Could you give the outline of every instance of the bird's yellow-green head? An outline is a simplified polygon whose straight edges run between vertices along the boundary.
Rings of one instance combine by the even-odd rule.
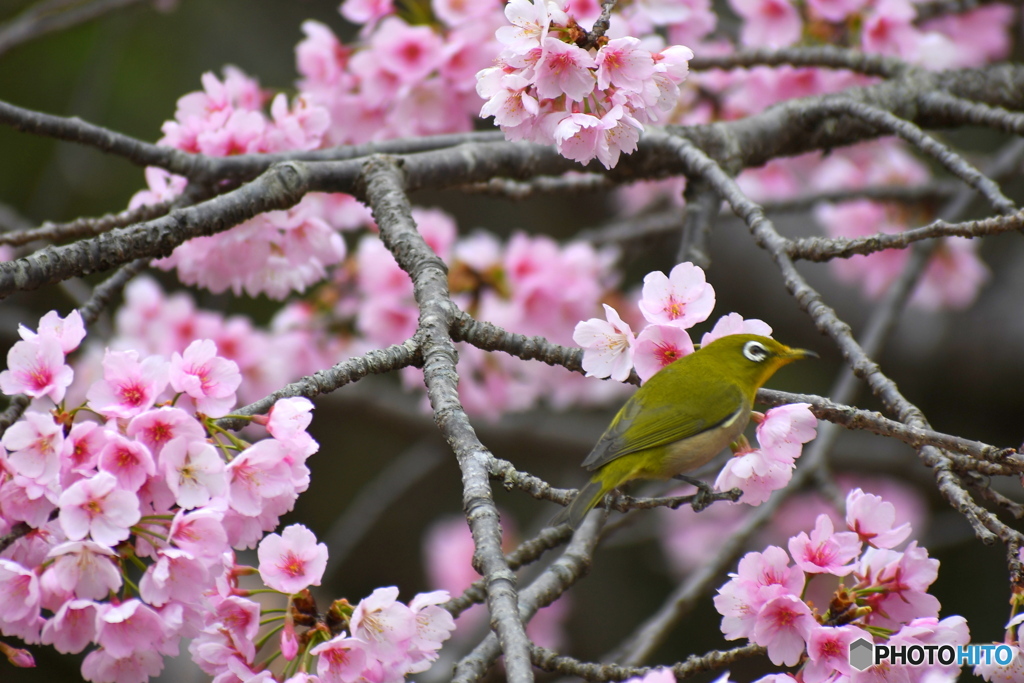
[[[702,358],[704,366],[730,378],[732,382],[751,396],[780,368],[796,360],[809,357],[817,357],[817,354],[810,350],[789,347],[769,337],[751,334],[735,334],[722,337],[708,344],[697,351]]]

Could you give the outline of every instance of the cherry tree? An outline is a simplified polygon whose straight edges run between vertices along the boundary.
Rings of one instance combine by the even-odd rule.
[[[130,683],[198,668],[215,681],[527,681],[550,674],[594,680],[668,681],[698,676],[773,681],[956,680],[963,663],[851,665],[851,642],[923,647],[1004,642],[1016,656],[1011,662],[969,662],[985,680],[1024,680],[1017,632],[1024,595],[1018,449],[975,439],[978,429],[935,429],[913,392],[922,375],[1011,377],[1020,348],[1013,331],[1016,236],[1024,219],[1014,201],[1024,151],[1024,72],[1011,59],[1021,27],[1019,7],[985,0],[730,0],[717,6],[703,0],[344,0],[330,23],[296,18],[295,81],[272,89],[238,67],[211,64],[150,139],[0,99],[0,123],[23,133],[93,149],[139,168],[137,192],[104,215],[30,222],[16,206],[0,207],[0,295],[13,302],[6,367],[0,373],[0,649],[17,668],[49,649],[79,658],[85,681]],[[701,491],[653,482],[614,492],[576,530],[547,524],[584,479],[577,465],[600,431],[569,428],[588,412],[612,410],[666,364],[733,333],[773,336],[817,350],[826,360],[793,376],[800,393],[762,388],[754,427],[704,472]],[[376,404],[394,422],[440,433],[460,516],[402,522],[423,547],[423,578],[413,586],[382,579],[358,595],[331,578],[356,545],[373,541],[385,559],[399,542],[373,530],[385,510],[420,494],[437,453],[413,449],[390,464],[327,427],[342,414],[333,397]],[[603,224],[552,228],[542,208],[533,230],[495,230],[420,200],[444,190],[458,202],[605,203]],[[943,605],[967,603],[971,585],[940,591],[942,547],[1000,549],[999,598],[973,621]],[[116,15],[134,0],[35,3],[0,27],[0,53],[43,35]],[[332,471],[355,478],[369,466],[373,476],[319,535],[300,503]],[[647,614],[634,610],[643,555],[654,547],[665,588]],[[637,549],[611,595],[588,590],[586,575],[608,566],[623,545]],[[513,437],[572,451],[557,468],[505,447]],[[963,426],[986,418],[985,387],[970,386],[954,409]],[[672,638],[677,628],[719,626],[711,649]],[[941,358],[959,361],[935,367],[891,360],[887,345]],[[74,308],[28,292],[61,290],[79,297]],[[581,613],[616,635],[607,646]],[[934,332],[943,321],[957,321],[963,332]]]

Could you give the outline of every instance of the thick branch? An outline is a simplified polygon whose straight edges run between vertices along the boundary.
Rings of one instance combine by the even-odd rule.
[[[699,71],[718,69],[748,68],[755,66],[777,66],[788,65],[796,67],[814,67],[844,69],[868,75],[886,78],[897,77],[908,71],[917,68],[898,58],[866,53],[828,45],[808,47],[796,47],[773,49],[746,50],[726,55],[709,56],[697,55],[689,63],[690,70]]]
[[[517,683],[527,683],[533,680],[528,641],[519,615],[515,579],[501,549],[502,534],[499,514],[490,489],[488,464],[492,456],[479,440],[459,401],[457,387],[456,354],[449,330],[457,312],[449,297],[446,267],[416,230],[402,175],[393,159],[375,156],[365,165],[363,193],[380,228],[381,239],[413,281],[415,297],[420,310],[419,326],[416,335],[422,349],[424,380],[436,423],[456,455],[463,473],[464,507],[476,547],[475,562],[486,580],[490,615],[504,654],[508,679]]]
[[[140,258],[155,258],[168,256],[178,245],[192,238],[224,231],[263,212],[287,208],[299,202],[308,190],[309,172],[305,164],[289,162],[274,167],[255,180],[233,191],[197,205],[174,210],[169,215],[129,227],[116,229],[93,238],[58,247],[50,246],[16,261],[0,262],[0,299],[16,291],[29,290],[93,272],[101,272]],[[353,163],[349,169],[353,180],[358,166]]]

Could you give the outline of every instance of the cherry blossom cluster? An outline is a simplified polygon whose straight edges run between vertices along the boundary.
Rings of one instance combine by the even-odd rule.
[[[548,237],[516,233],[505,243],[492,234],[481,230],[460,238],[455,220],[441,210],[413,208],[413,216],[420,234],[449,267],[449,286],[455,304],[475,317],[522,334],[543,336],[554,343],[571,344],[567,320],[576,320],[596,309],[603,294],[615,284],[614,261],[617,253],[611,249],[597,249],[584,241],[560,245]],[[419,315],[410,279],[375,233],[363,234],[342,268],[335,273],[332,283],[336,305],[322,312],[323,328],[349,330],[351,353],[401,342],[415,333]],[[460,397],[467,411],[493,418],[536,405],[543,398],[557,407],[604,400],[615,388],[594,387],[582,377],[544,364],[529,364],[505,355],[489,353],[467,344],[459,344]],[[421,372],[410,367],[402,376],[408,386],[423,389]]]
[[[114,334],[109,344],[111,348],[136,350],[140,355],[168,357],[183,352],[196,338],[214,341],[219,356],[235,363],[242,379],[236,390],[240,402],[249,403],[260,399],[299,377],[330,365],[347,355],[348,346],[343,338],[322,333],[314,324],[314,307],[307,302],[297,301],[282,308],[265,329],[255,326],[248,317],[241,315],[226,316],[223,312],[199,308],[191,296],[182,291],[167,295],[153,278],[141,276],[129,283],[124,290],[124,300],[115,317]],[[101,344],[87,345],[74,364],[77,376],[89,380],[100,376],[105,349]],[[73,387],[68,400],[85,401],[85,390]]]
[[[170,256],[155,263],[163,269],[176,269],[183,283],[199,285],[217,293],[229,290],[254,296],[262,294],[279,300],[324,279],[327,267],[338,263],[345,257],[345,245],[337,231],[354,221],[361,222],[364,211],[349,208],[356,201],[346,196],[311,195],[291,209],[261,214],[224,233],[193,239],[179,246]],[[330,121],[327,110],[300,94],[290,107],[284,95],[279,93],[271,102],[269,115],[262,110],[267,96],[256,81],[235,68],[227,66],[223,81],[210,72],[202,75],[203,90],[180,97],[174,119],[163,124],[164,135],[159,144],[213,156],[313,149],[319,148]],[[148,189],[134,195],[129,208],[170,200],[182,193],[187,181],[153,166],[145,171]]]
[[[82,674],[90,681],[141,681],[161,671],[163,655],[177,655],[179,639],[194,636],[203,626],[208,607],[237,570],[232,549],[253,548],[310,484],[305,460],[319,448],[307,432],[312,404],[305,398],[282,399],[254,422],[263,425],[268,437],[251,442],[225,432],[214,421],[234,408],[241,377],[237,364],[220,356],[212,339],[197,339],[169,355],[143,355],[135,350],[104,349],[100,372],[76,388],[76,373],[65,361],[86,335],[81,317],[76,311],[62,319],[53,311],[42,318],[36,331],[21,328],[22,339],[8,353],[8,368],[0,374],[0,390],[9,395],[25,394],[36,400],[3,435],[0,452],[0,535],[22,522],[31,528],[0,555],[0,633],[31,643],[50,644],[63,653],[77,653],[95,644],[82,663]]]
[[[480,112],[481,117],[493,116],[509,140],[528,140],[542,144],[554,144],[561,155],[585,164],[596,157],[607,169],[616,166],[621,153],[633,153],[645,124],[665,123],[679,101],[679,84],[685,80],[693,51],[681,45],[662,48],[653,37],[646,44],[636,37],[626,36],[598,40],[599,46],[588,50],[578,44],[586,39],[586,34],[566,7],[568,3],[551,0],[511,0],[503,11],[511,25],[499,28],[496,35],[503,47],[495,65],[477,73],[477,93],[487,100]]]
[[[800,532],[788,540],[788,550],[772,545],[763,552],[750,552],[740,560],[737,572],[719,589],[713,603],[723,617],[722,630],[728,640],[747,639],[767,649],[768,658],[777,666],[800,667],[796,677],[778,673],[769,678],[775,682],[800,680],[805,683],[881,680],[954,680],[960,667],[914,667],[897,663],[872,666],[860,673],[849,664],[849,645],[859,639],[893,645],[966,645],[970,639],[964,617],[954,616],[939,620],[940,603],[927,590],[937,578],[939,563],[913,540],[901,550],[896,550],[911,534],[910,524],[895,525],[896,512],[893,504],[855,488],[846,498],[846,531],[836,531],[829,515],[818,515],[813,532]],[[805,596],[823,584],[833,592],[820,603],[829,605],[820,613]]]
[[[731,536],[746,523],[754,509],[744,505],[715,504],[697,513],[685,506],[677,510],[665,508],[659,510],[660,540],[666,555],[677,575],[686,576],[703,565],[706,558],[715,554],[721,546],[721,538]],[[815,519],[822,514],[830,516],[835,527],[845,526],[845,518],[836,512],[834,505],[817,491],[809,490],[790,495],[781,503],[766,525],[762,527],[750,543],[751,548],[778,545],[785,546],[789,538],[804,530],[809,519]],[[859,473],[839,473],[836,477],[836,484],[843,496],[858,488],[892,503],[897,512],[899,524],[907,523],[913,530],[910,540],[921,536],[927,530],[928,508],[921,492],[892,478],[872,476]]]
[[[500,49],[494,35],[501,21],[501,3],[496,0],[459,1],[455,0],[434,0],[427,11],[433,16],[400,16],[391,0],[348,0],[340,6],[343,17],[363,27],[358,43],[343,44],[329,27],[314,21],[305,21],[301,27],[306,36],[296,49],[300,91],[332,115],[325,136],[326,145],[356,144],[399,137],[470,131],[480,104],[474,90],[476,72],[490,64]]]
[[[1009,36],[1006,30],[1013,11],[1005,5],[994,5],[921,23],[917,23],[917,10],[910,0],[810,0],[804,4],[785,0],[729,0],[730,7],[743,21],[738,39],[744,47],[782,48],[816,40],[856,48],[865,52],[894,56],[924,67],[936,70],[980,66],[992,60],[1005,57],[1009,49]]]
[[[438,656],[438,651],[455,626],[451,615],[439,605],[449,598],[445,590],[416,595],[409,605],[397,601],[399,590],[395,587],[378,588],[354,607],[345,599],[335,600],[324,614],[320,613],[308,588],[320,584],[329,557],[326,545],[317,542],[314,533],[302,525],[290,525],[280,534],[269,534],[258,544],[259,576],[267,587],[288,597],[285,609],[267,610],[277,615],[261,619],[263,607],[252,599],[255,592],[240,587],[238,579],[252,569],[238,567],[224,579],[227,585],[207,594],[209,603],[203,628],[188,646],[194,660],[217,681],[270,681],[341,683],[364,680],[385,683],[404,681],[407,674],[425,671]],[[255,663],[257,651],[275,635],[279,634],[279,649],[262,664]],[[288,664],[275,674],[266,666],[279,653]],[[261,634],[260,625],[281,622],[268,634]],[[316,675],[311,675],[312,658],[316,658]]]
[[[565,156],[584,161],[596,157],[607,166],[613,166],[621,152],[633,150],[643,125],[706,122],[749,115],[784,99],[833,91],[872,80],[842,71],[787,67],[705,72],[687,79],[688,47],[663,47],[666,39],[720,55],[737,47],[713,36],[717,20],[706,0],[673,0],[623,3],[611,15],[610,28],[592,49],[581,48],[602,9],[597,0],[515,0],[509,3],[437,0],[411,14],[387,0],[347,0],[340,9],[346,18],[364,27],[357,42],[343,44],[327,26],[311,21],[302,25],[306,36],[297,46],[298,94],[291,103],[281,94],[272,97],[252,78],[229,66],[221,80],[209,73],[203,76],[203,90],[182,96],[174,119],[164,124],[161,144],[214,156],[309,149],[398,137],[471,130],[475,112],[494,117],[512,138],[554,143]],[[824,0],[803,4],[782,0],[733,0],[733,9],[742,20],[738,44],[751,47],[776,47],[829,40],[939,68],[976,65],[1003,57],[1009,51],[1008,8],[997,4],[919,24],[908,0]],[[279,299],[307,289],[346,257],[345,243],[336,232],[370,224],[367,211],[348,195],[313,195],[291,209],[258,216],[225,233],[190,241],[159,263],[189,284]],[[950,241],[926,279],[936,291],[915,297],[923,306],[964,305],[986,278],[968,242]],[[170,199],[181,193],[186,181],[151,167],[146,174],[149,188],[133,198],[132,206]],[[862,268],[873,292],[894,259],[875,258]],[[857,186],[848,178],[814,173],[832,179],[830,189]],[[822,221],[842,228],[852,223],[838,217]],[[873,159],[856,162],[870,176]],[[891,214],[882,229],[893,228]]]

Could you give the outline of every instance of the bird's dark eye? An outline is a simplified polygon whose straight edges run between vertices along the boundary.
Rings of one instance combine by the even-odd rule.
[[[767,348],[761,343],[757,341],[748,341],[743,347],[742,352],[745,357],[751,361],[757,363],[763,362],[770,354]]]

